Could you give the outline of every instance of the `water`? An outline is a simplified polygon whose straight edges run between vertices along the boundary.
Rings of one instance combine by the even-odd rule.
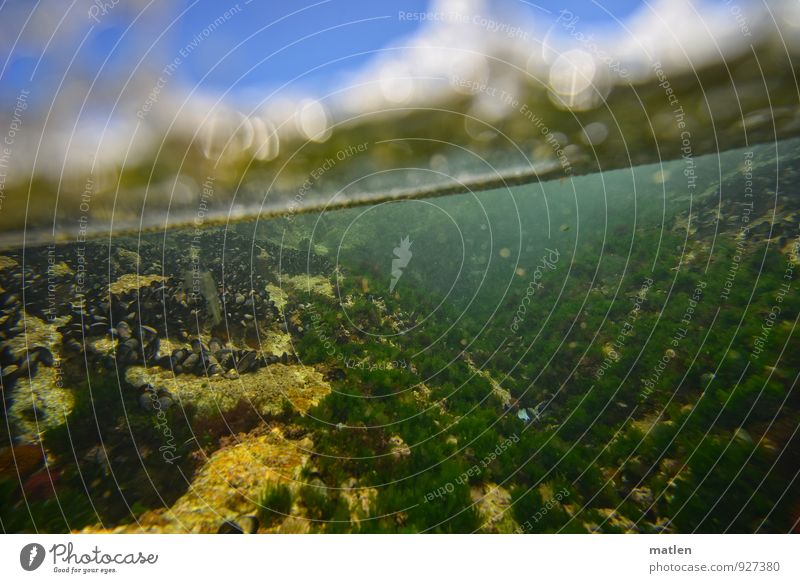
[[[198,214],[191,227],[4,251],[2,260],[4,433],[0,485],[4,531],[108,530],[170,532],[216,532],[226,519],[263,532],[786,532],[798,521],[797,463],[796,324],[800,308],[796,288],[800,140],[790,140],[712,155],[431,198],[406,198],[358,206],[293,212],[219,225]]]

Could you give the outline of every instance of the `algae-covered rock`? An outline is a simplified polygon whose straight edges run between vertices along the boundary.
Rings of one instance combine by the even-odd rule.
[[[15,260],[9,257],[5,256],[0,256],[0,270],[3,270],[15,267],[19,264]]]
[[[57,328],[64,323],[64,319],[57,319],[47,322],[26,313],[22,320],[24,324],[24,331],[10,339],[7,344],[9,352],[17,359],[26,370],[18,371],[18,377],[11,391],[8,413],[13,432],[19,440],[36,443],[41,440],[42,433],[49,429],[62,425],[74,406],[74,392],[65,386],[61,365],[61,356],[62,336]],[[31,365],[36,360],[41,360],[40,350],[52,356],[51,367],[38,363]]]
[[[137,522],[107,530],[98,525],[86,528],[81,532],[88,533],[112,532],[117,533],[216,533],[224,521],[236,522],[242,516],[254,515],[257,511],[259,498],[266,484],[277,482],[290,482],[298,478],[300,470],[305,463],[313,443],[308,437],[298,440],[286,439],[277,428],[265,434],[256,433],[238,436],[236,443],[218,450],[211,455],[193,478],[186,493],[169,508],[149,511],[137,518]]]
[[[146,275],[133,273],[123,275],[109,285],[109,292],[115,295],[119,295],[145,287],[157,282],[163,282],[168,280],[168,277],[157,275]]]
[[[147,368],[140,366],[129,367],[126,372],[126,381],[135,386],[141,386],[148,383],[166,388],[174,395],[180,405],[191,405],[195,407],[199,418],[209,418],[232,411],[242,403],[259,415],[274,415],[280,413],[287,401],[303,415],[332,389],[324,379],[323,375],[310,366],[274,364],[232,379],[216,376],[173,375],[172,371],[159,368]]]
[[[11,424],[16,428],[14,432],[16,437],[24,441],[35,443],[40,441],[42,435],[46,430],[62,425],[72,410],[75,402],[73,392],[64,386],[59,368],[53,367],[39,367],[36,375],[31,378],[24,376],[18,380],[12,392],[12,403],[8,411]]]

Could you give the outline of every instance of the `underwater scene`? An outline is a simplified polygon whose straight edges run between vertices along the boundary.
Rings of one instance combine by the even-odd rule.
[[[163,533],[786,533],[800,522],[797,330],[800,247],[800,139],[786,140],[548,180],[500,183],[434,196],[414,196],[355,204],[332,197],[329,207],[289,208],[244,219],[207,220],[203,200],[215,197],[216,178],[208,175],[194,217],[183,226],[86,236],[76,215],[77,237],[67,242],[7,247],[0,254],[0,357],[5,431],[0,432],[0,523],[4,532]],[[329,167],[375,146],[368,141],[329,154]],[[325,159],[309,176],[327,172]]]

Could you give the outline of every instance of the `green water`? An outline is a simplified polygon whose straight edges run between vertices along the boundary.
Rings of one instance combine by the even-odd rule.
[[[316,532],[787,532],[797,523],[797,345],[795,327],[800,309],[796,286],[800,141],[793,141],[554,181],[425,199],[411,199],[210,227],[146,234],[5,253],[17,265],[4,268],[5,344],[26,333],[19,314],[57,323],[62,335],[58,370],[75,401],[65,412],[45,403],[13,409],[33,392],[28,386],[54,366],[41,361],[36,372],[4,379],[7,435],[2,444],[44,449],[53,481],[32,470],[23,476],[7,463],[0,479],[3,528],[8,531],[51,531],[132,524],[148,512],[174,505],[212,456],[238,440],[277,428],[290,440],[309,437],[307,459],[281,486],[267,480],[252,507],[264,530],[288,528],[288,513]],[[247,385],[257,374],[305,365],[322,375],[332,390],[306,409],[290,398],[270,409],[245,399],[236,407],[204,409],[190,394],[177,393],[168,411],[170,464],[162,455],[141,456],[166,444],[163,427],[153,424],[131,370],[141,364],[183,380],[207,377],[214,387]],[[189,350],[193,338],[209,344],[215,337],[236,351],[233,368],[254,350],[260,365],[220,381],[228,366],[190,368],[163,347]],[[151,328],[162,343],[138,358],[114,348],[86,349],[124,319],[134,329]],[[110,292],[107,285],[132,272],[169,278],[131,291]],[[10,301],[12,277],[30,283]],[[363,492],[365,503],[354,510],[352,491]],[[251,290],[269,293],[248,306]],[[4,368],[20,357],[6,350]],[[45,429],[31,434],[32,418]],[[57,275],[50,265],[68,265]]]

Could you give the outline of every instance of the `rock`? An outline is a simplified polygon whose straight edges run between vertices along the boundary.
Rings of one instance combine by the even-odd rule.
[[[147,391],[142,393],[139,397],[139,405],[141,409],[147,412],[150,412],[154,410],[154,398],[153,398],[155,394],[151,391]]]
[[[122,346],[124,346],[133,351],[137,351],[139,347],[139,342],[136,338],[131,338],[122,343]]]
[[[256,357],[257,355],[255,351],[247,351],[242,355],[237,363],[236,368],[240,374],[246,372],[252,368],[255,363]]]
[[[158,338],[154,338],[146,347],[144,353],[146,360],[156,360],[158,356],[158,352],[160,348],[160,341]]]
[[[74,339],[70,339],[65,342],[65,347],[71,351],[79,353],[83,351],[83,347],[82,343]]]
[[[2,380],[4,388],[8,386],[21,376],[18,365],[14,364],[12,364],[2,367]]]
[[[200,340],[195,338],[191,342],[191,350],[196,354],[200,354],[204,352],[208,352],[208,347]]]
[[[652,504],[653,500],[653,494],[651,489],[643,486],[644,487],[633,488],[630,493],[631,499],[635,502],[642,505],[648,505]]]
[[[230,369],[233,365],[234,355],[232,349],[223,349],[216,352],[215,356],[220,365],[225,369]]]
[[[139,327],[139,335],[143,343],[148,343],[157,338],[158,334],[157,330],[149,326],[144,325]]]
[[[166,393],[158,397],[159,407],[162,410],[166,411],[174,405],[174,400],[170,394]]]
[[[108,327],[107,322],[93,322],[89,327],[89,335],[102,335],[106,334]]]
[[[54,366],[55,362],[54,356],[50,350],[44,347],[39,347],[35,349],[38,354],[38,361],[44,365],[50,367]]]
[[[199,353],[192,353],[183,361],[181,365],[184,371],[193,371],[197,366],[200,362],[201,358]]]
[[[244,534],[243,528],[236,522],[231,520],[227,520],[222,523],[217,531],[217,534]]]

